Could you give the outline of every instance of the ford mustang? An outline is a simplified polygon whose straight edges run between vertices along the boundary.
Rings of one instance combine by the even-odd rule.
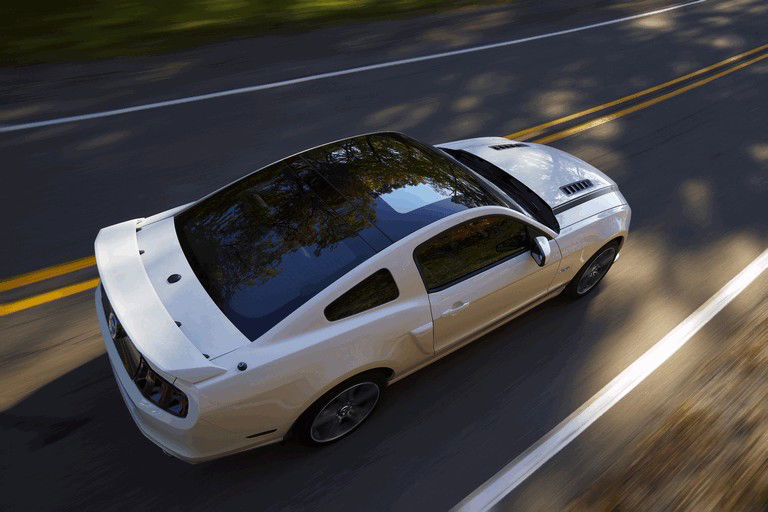
[[[375,133],[344,139],[301,152],[260,169],[199,200],[150,217],[126,221],[100,230],[94,245],[101,282],[96,294],[96,308],[106,348],[122,397],[140,430],[167,453],[189,462],[199,462],[294,437],[315,445],[325,445],[348,435],[370,416],[386,387],[561,292],[577,299],[595,289],[617,258],[628,233],[631,210],[613,180],[586,162],[553,148],[496,137],[478,138],[431,146],[397,133]]]

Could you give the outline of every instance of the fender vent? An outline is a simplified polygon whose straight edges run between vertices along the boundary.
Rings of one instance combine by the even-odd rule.
[[[560,190],[564,192],[567,195],[571,195],[583,190],[590,188],[594,186],[592,182],[588,179],[579,181],[560,187]]]
[[[506,144],[492,145],[488,147],[498,151],[515,148],[522,147],[527,147],[527,144],[521,143],[508,143]]]

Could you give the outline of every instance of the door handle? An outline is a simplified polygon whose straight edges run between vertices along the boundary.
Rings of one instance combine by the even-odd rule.
[[[469,305],[469,300],[463,301],[458,301],[453,304],[449,309],[445,311],[444,315],[454,316]]]

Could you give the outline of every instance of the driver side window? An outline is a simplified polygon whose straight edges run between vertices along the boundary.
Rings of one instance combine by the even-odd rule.
[[[492,215],[471,220],[446,230],[418,246],[414,252],[414,258],[421,274],[428,292],[438,291],[480,272],[496,264],[529,250],[530,245],[527,227],[521,222],[505,215]]]

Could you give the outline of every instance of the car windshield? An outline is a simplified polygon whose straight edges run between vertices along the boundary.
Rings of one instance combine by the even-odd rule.
[[[463,209],[492,204],[502,204],[474,174],[441,153],[398,134],[373,134],[339,141],[295,155],[247,176],[200,201],[175,217],[175,225],[180,244],[197,277],[213,300],[237,328],[251,340],[255,340],[304,303],[344,274],[393,242],[434,221]]]
[[[528,187],[508,173],[490,162],[466,151],[444,148],[442,150],[493,184],[510,197],[512,201],[523,208],[527,214],[559,234],[560,226],[551,207],[540,197]]]

